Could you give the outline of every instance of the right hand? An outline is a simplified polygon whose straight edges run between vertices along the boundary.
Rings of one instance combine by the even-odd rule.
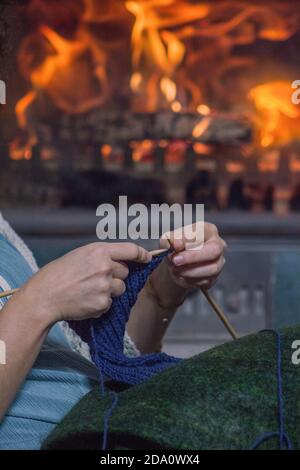
[[[40,270],[22,287],[16,295],[25,295],[27,299],[31,299],[35,309],[45,316],[49,325],[62,320],[82,320],[90,318],[97,318],[109,310],[112,302],[112,297],[120,296],[125,290],[124,280],[128,275],[128,268],[124,262],[131,261],[146,263],[151,260],[151,254],[143,248],[133,243],[102,243],[98,242],[81,247],[50,263]]]

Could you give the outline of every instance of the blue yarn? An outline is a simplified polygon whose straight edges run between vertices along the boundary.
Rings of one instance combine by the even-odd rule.
[[[98,369],[99,375],[100,395],[105,396],[111,395],[113,399],[111,404],[104,414],[103,419],[103,434],[101,450],[106,450],[107,448],[109,428],[109,420],[115,407],[118,404],[119,396],[115,391],[106,392],[105,383],[101,368],[101,365],[99,361],[99,356],[96,350],[95,359],[95,363]],[[95,341],[95,332],[93,326],[91,328],[91,334],[93,342]]]
[[[82,339],[89,344],[92,360],[103,375],[116,381],[126,383],[131,385],[140,383],[149,378],[153,375],[164,370],[169,367],[178,363],[180,359],[168,355],[164,353],[153,353],[131,358],[127,357],[123,352],[124,346],[124,337],[126,325],[129,318],[130,312],[137,299],[138,294],[145,284],[149,275],[158,266],[168,253],[167,252],[153,258],[151,262],[145,265],[134,263],[129,263],[129,275],[125,282],[126,286],[126,290],[121,296],[114,298],[110,310],[98,319],[93,319],[81,321],[70,321],[69,324]]]
[[[279,437],[279,449],[281,450],[285,449],[290,450],[292,449],[292,444],[290,439],[288,435],[285,431],[284,422],[284,400],[283,396],[282,375],[282,359],[281,336],[279,331],[273,330],[262,330],[264,331],[273,333],[276,337],[277,363],[277,386],[278,408],[278,418],[279,430],[275,432],[264,433],[255,440],[250,449],[252,450],[256,449],[264,442],[274,437]]]
[[[146,264],[129,263],[129,275],[125,281],[126,289],[122,295],[113,299],[110,310],[98,319],[93,319],[81,321],[70,321],[69,325],[83,340],[89,344],[92,359],[98,369],[100,382],[100,395],[105,396],[112,395],[112,403],[105,413],[103,419],[102,451],[107,449],[109,426],[109,421],[112,413],[118,402],[119,397],[116,392],[106,392],[104,376],[108,377],[116,381],[126,383],[131,385],[140,383],[154,375],[178,363],[181,359],[170,356],[164,353],[153,353],[131,358],[127,357],[123,352],[125,328],[132,308],[136,301],[139,293],[144,286],[150,274],[170,252],[169,251],[153,258],[151,262]]]
[[[108,439],[109,429],[109,420],[115,407],[117,406],[119,399],[119,394],[112,390],[111,394],[113,398],[111,406],[107,409],[104,415],[103,422],[103,435],[102,446],[102,450],[107,450]]]

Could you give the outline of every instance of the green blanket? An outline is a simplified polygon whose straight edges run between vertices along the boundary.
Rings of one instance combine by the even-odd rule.
[[[152,378],[143,384],[124,390],[119,394],[119,401],[111,417],[109,424],[109,449],[178,449],[182,450],[235,449],[249,449],[257,437],[263,433],[278,431],[278,408],[276,364],[276,343],[274,335],[269,332],[263,332],[224,344],[185,361]],[[100,397],[98,386],[82,399],[56,428],[44,443],[44,449],[101,449],[101,444],[104,412],[110,407],[112,397]],[[295,448],[300,450],[300,365],[293,365],[291,359],[293,353],[292,344],[294,340],[300,340],[300,326],[282,330],[282,356],[283,392],[285,403],[285,426]],[[278,449],[278,438],[273,438],[259,447],[266,449]]]

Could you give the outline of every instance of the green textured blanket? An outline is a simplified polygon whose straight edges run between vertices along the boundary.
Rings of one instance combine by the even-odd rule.
[[[111,417],[109,424],[109,449],[187,449],[191,450],[214,449],[249,449],[256,438],[264,432],[278,432],[278,409],[276,363],[276,344],[274,335],[269,332],[260,332],[220,346],[187,360],[139,385],[120,392],[119,401]],[[46,440],[43,447],[47,449],[100,449],[103,424],[103,414],[111,404],[111,397],[101,398],[98,387],[83,398],[71,411]],[[294,365],[291,360],[293,352],[292,343],[296,340],[300,340],[300,326],[282,330],[282,364],[283,394],[285,402],[285,427],[295,449],[300,449],[300,365]],[[259,448],[278,449],[278,438],[273,438]]]

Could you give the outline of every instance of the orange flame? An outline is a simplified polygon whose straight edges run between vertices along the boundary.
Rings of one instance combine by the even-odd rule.
[[[300,108],[293,104],[291,99],[292,93],[291,83],[286,81],[276,81],[257,86],[251,89],[249,93],[249,97],[254,103],[257,113],[255,120],[257,132],[260,144],[264,147],[279,145],[284,145],[292,140],[300,137]]]
[[[16,112],[21,129],[31,129],[27,110],[37,101],[52,105],[70,114],[79,114],[104,105],[118,95],[130,94],[130,111],[155,111],[167,107],[175,112],[188,111],[197,112],[205,117],[194,127],[193,135],[198,138],[205,133],[211,123],[212,105],[229,109],[230,105],[237,108],[245,105],[247,92],[243,91],[242,100],[234,91],[232,102],[228,97],[228,89],[223,78],[235,76],[234,72],[241,69],[246,71],[255,65],[255,59],[235,55],[235,47],[255,44],[256,40],[275,41],[287,41],[300,27],[300,9],[291,2],[268,1],[264,4],[241,0],[218,2],[179,0],[112,0],[105,2],[98,0],[82,0],[83,7],[78,15],[76,26],[69,37],[63,37],[47,19],[42,16],[38,29],[26,38],[21,45],[20,64],[26,78],[30,80],[31,90],[16,104]],[[299,110],[290,102],[291,91],[289,82],[275,81],[251,88],[248,96],[255,106],[254,121],[257,129],[258,143],[264,147],[282,145],[294,138],[299,138]],[[246,91],[254,84],[246,82]]]

